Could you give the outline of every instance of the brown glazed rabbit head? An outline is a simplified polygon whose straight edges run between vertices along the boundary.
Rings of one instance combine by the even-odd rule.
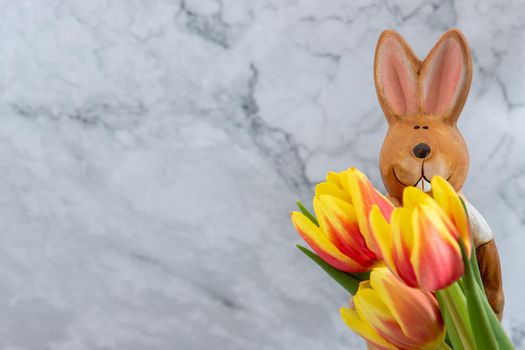
[[[467,97],[472,77],[472,67],[470,51],[465,38],[459,30],[451,29],[442,36],[423,61],[419,61],[403,38],[395,31],[387,30],[382,33],[377,43],[374,66],[374,78],[378,98],[389,125],[380,156],[380,169],[383,182],[390,196],[401,202],[403,189],[410,185],[429,191],[431,178],[435,175],[439,175],[448,180],[457,191],[461,190],[467,175],[469,162],[468,151],[462,136],[457,128],[456,124]]]

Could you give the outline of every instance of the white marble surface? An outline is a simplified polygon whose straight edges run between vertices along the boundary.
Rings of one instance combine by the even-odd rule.
[[[519,348],[525,350],[525,304],[521,290],[525,285],[525,7],[522,1],[378,1],[319,0],[53,1],[1,1],[0,6],[0,319],[0,350],[44,349],[160,349],[303,350],[363,348],[363,343],[341,323],[337,309],[345,303],[345,294],[293,247],[301,241],[290,225],[288,215],[297,199],[308,200],[313,186],[329,170],[339,170],[352,165],[364,170],[379,186],[378,155],[386,125],[375,96],[372,75],[372,61],[376,39],[385,27],[401,31],[419,55],[425,55],[443,31],[455,25],[463,30],[471,44],[475,60],[472,90],[460,122],[471,151],[471,170],[465,192],[490,223],[496,235],[502,259],[507,300],[505,323]]]

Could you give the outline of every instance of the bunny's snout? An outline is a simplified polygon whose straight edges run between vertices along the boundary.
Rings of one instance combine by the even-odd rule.
[[[424,159],[425,158],[429,155],[431,151],[431,147],[428,144],[424,143],[418,143],[413,149],[413,154],[418,158]]]

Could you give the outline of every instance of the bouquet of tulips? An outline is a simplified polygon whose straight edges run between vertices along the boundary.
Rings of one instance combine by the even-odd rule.
[[[298,201],[299,211],[291,213],[292,224],[314,252],[302,246],[297,246],[353,296],[348,307],[340,308],[341,316],[348,327],[365,339],[369,349],[450,349],[462,350],[479,349],[493,350],[514,348],[487,301],[480,276],[470,232],[467,212],[462,200],[449,183],[438,175],[431,179],[432,196],[414,187],[407,187],[403,194],[403,206],[396,207],[372,186],[367,177],[354,167],[339,173],[328,173],[327,181],[317,184],[313,201],[314,216]]]

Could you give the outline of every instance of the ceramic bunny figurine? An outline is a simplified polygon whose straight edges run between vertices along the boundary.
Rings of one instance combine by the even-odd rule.
[[[451,29],[443,35],[424,60],[420,61],[402,37],[395,31],[387,30],[382,33],[376,47],[374,67],[374,78],[378,98],[389,126],[380,155],[380,168],[382,179],[390,197],[396,204],[401,202],[403,189],[410,184],[426,191],[431,191],[429,180],[435,175],[439,175],[448,180],[457,192],[461,190],[467,175],[469,162],[468,150],[456,124],[467,97],[472,77],[472,65],[470,51],[466,40],[459,30]],[[499,257],[492,233],[485,220],[477,210],[464,198],[468,209],[470,223],[483,282],[488,299],[497,316],[501,319],[504,303]]]

